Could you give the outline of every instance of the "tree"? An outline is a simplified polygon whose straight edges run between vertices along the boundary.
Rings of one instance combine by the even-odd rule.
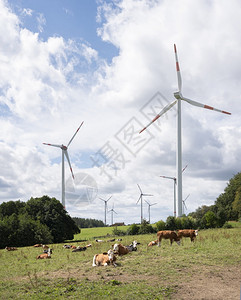
[[[239,212],[238,207],[239,205],[236,206],[236,203],[239,203],[239,197],[241,185],[241,173],[238,173],[230,179],[228,184],[224,191],[217,199],[215,203],[217,207],[217,211],[221,209],[224,209],[226,213],[226,221],[231,220],[238,220]],[[237,194],[237,200],[235,201],[235,200]],[[234,200],[235,202],[233,207],[233,204]]]
[[[233,211],[234,211],[238,214],[238,218],[240,218],[241,216],[241,187],[240,185],[236,191],[235,198],[232,204]]]

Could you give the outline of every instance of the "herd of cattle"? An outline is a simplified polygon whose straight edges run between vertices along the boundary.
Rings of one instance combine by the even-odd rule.
[[[116,243],[112,245],[111,249],[106,252],[99,254],[94,254],[92,266],[104,266],[111,265],[116,266],[117,255],[120,256],[127,254],[133,251],[137,251],[137,245],[141,243],[134,241],[129,245],[125,246],[120,243]],[[193,242],[198,234],[198,230],[188,229],[178,230],[177,232],[169,230],[163,231],[157,231],[157,240],[151,241],[148,245],[149,247],[155,245],[160,246],[162,239],[169,239],[172,246],[174,240],[179,246],[182,237],[190,237],[191,242]],[[40,247],[43,249],[43,253],[40,254],[35,258],[40,259],[46,259],[51,258],[52,250],[48,245],[37,244],[32,247]],[[86,251],[85,250],[93,245],[89,244],[83,247],[71,245],[64,245],[63,248],[68,249],[72,249],[72,252]],[[13,251],[18,249],[15,247],[6,247],[5,249],[8,251]],[[110,242],[115,242],[115,238],[107,241]],[[94,240],[98,243],[103,242],[103,240]],[[116,240],[121,242],[121,239]]]

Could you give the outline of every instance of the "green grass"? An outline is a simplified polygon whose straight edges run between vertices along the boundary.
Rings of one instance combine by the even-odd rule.
[[[105,237],[107,235],[113,236],[113,229],[116,227],[99,227],[97,228],[85,228],[81,229],[81,233],[76,235],[75,234],[74,240],[92,240],[92,239]],[[127,230],[129,226],[118,226],[118,230],[122,230],[125,231]]]
[[[191,243],[189,239],[183,239],[180,248],[175,242],[171,247],[169,240],[162,241],[161,247],[146,247],[149,241],[156,239],[156,234],[133,236],[124,236],[122,242],[125,246],[135,240],[139,241],[138,250],[117,259],[118,267],[92,267],[92,261],[94,254],[107,251],[113,243],[107,241],[110,237],[102,238],[105,243],[96,243],[93,238],[106,235],[107,233],[112,234],[112,228],[98,228],[82,229],[81,234],[76,236],[72,244],[83,246],[92,242],[92,246],[84,252],[73,253],[70,249],[63,249],[63,244],[50,245],[53,250],[52,258],[47,260],[37,260],[36,257],[42,250],[38,248],[28,247],[19,248],[17,251],[9,252],[4,249],[0,250],[0,299],[8,299],[12,298],[21,299],[66,299],[125,299],[129,296],[133,299],[178,299],[177,295],[182,285],[182,280],[192,280],[192,277],[198,273],[202,274],[206,270],[228,270],[241,265],[241,228],[201,230],[195,243]]]

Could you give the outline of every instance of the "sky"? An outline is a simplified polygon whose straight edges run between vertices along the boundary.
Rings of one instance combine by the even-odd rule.
[[[182,101],[182,166],[187,166],[183,174],[183,199],[186,205],[185,214],[192,212],[202,205],[212,205],[225,188],[232,177],[240,171],[240,140],[241,62],[240,56],[241,42],[241,3],[237,0],[168,1],[148,0],[120,0],[116,1],[92,0],[43,0],[39,1],[21,0],[0,0],[0,199],[0,203],[12,200],[26,201],[33,197],[48,195],[61,200],[62,164],[61,149],[42,144],[49,143],[68,146],[68,152],[75,179],[72,179],[68,163],[65,158],[66,209],[72,217],[92,218],[104,221],[104,200],[108,200],[107,225],[112,221],[128,224],[140,222],[141,209],[138,184],[144,193],[154,195],[143,197],[143,217],[148,220],[148,204],[155,204],[150,207],[151,223],[166,219],[169,215],[173,215],[173,180],[159,176],[176,177],[176,150],[177,139],[176,120],[177,112],[176,105],[140,135],[139,131],[165,106],[174,100],[173,92],[177,91],[177,76],[175,67],[174,42],[177,48],[182,80],[182,92],[185,97],[232,113],[227,115],[197,107]]]

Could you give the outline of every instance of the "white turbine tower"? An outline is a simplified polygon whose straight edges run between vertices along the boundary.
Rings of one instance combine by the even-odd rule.
[[[47,143],[42,143],[45,145],[56,147],[60,148],[62,151],[62,204],[65,208],[65,173],[64,160],[64,156],[65,156],[68,162],[73,179],[74,179],[74,176],[70,161],[69,156],[67,150],[69,146],[73,140],[80,128],[83,124],[83,122],[82,122],[69,142],[66,146],[62,144],[62,145],[51,144]]]
[[[145,196],[154,196],[149,194],[144,194],[141,189],[139,185],[137,184],[138,187],[140,191],[140,195],[138,200],[136,204],[138,204],[138,203],[141,199],[141,225],[143,221],[143,201],[142,197]]]
[[[187,98],[183,97],[182,92],[182,82],[177,53],[176,46],[174,43],[174,48],[176,63],[176,67],[178,83],[178,91],[174,93],[175,100],[163,108],[159,114],[145,127],[140,131],[140,133],[143,131],[160,117],[164,114],[170,109],[177,103],[177,151],[176,155],[177,159],[176,161],[177,167],[177,190],[178,202],[177,200],[178,206],[178,217],[182,217],[182,151],[181,128],[181,101],[184,101],[192,105],[215,111],[226,114],[231,115],[231,113],[221,110],[215,108],[208,105],[205,105]]]
[[[168,179],[172,179],[174,182],[174,217],[176,217],[176,186],[177,182],[176,177],[162,176],[162,175],[158,177],[160,177]],[[187,164],[184,169],[183,167],[182,173],[183,172],[185,172],[183,171],[187,168]]]
[[[148,201],[144,200],[147,204],[148,205],[148,209],[149,221],[149,225],[150,223],[150,207],[156,205],[157,203],[150,204]]]
[[[105,226],[106,224],[106,220],[107,206],[107,202],[110,200],[112,196],[111,196],[106,200],[105,200],[99,197],[99,199],[105,202]]]
[[[114,209],[114,203],[111,210],[108,211],[111,212],[111,225],[113,225],[113,213],[117,214],[117,213]]]

